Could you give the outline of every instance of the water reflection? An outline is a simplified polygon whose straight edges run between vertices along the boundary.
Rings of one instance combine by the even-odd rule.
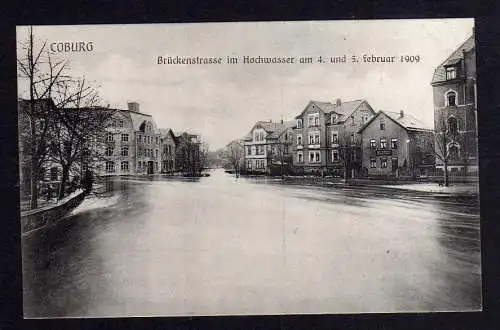
[[[25,316],[114,316],[309,313],[341,313],[457,310],[480,309],[479,215],[476,200],[441,199],[421,193],[401,192],[388,198],[391,190],[374,187],[315,186],[264,178],[237,178],[216,170],[211,177],[194,180],[181,180],[173,178],[121,178],[105,181],[96,195],[86,200],[67,218],[51,228],[35,232],[23,238]]]

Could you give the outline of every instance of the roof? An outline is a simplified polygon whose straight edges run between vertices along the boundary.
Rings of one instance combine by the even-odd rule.
[[[367,127],[377,118],[382,114],[384,115],[402,127],[407,130],[425,130],[432,131],[432,128],[413,116],[403,113],[403,116],[401,116],[401,112],[385,111],[380,111],[369,120],[359,129],[359,133],[363,131]]]
[[[130,116],[132,121],[133,125],[135,131],[139,131],[142,124],[146,121],[148,121],[152,123],[153,127],[153,131],[157,131],[157,127],[151,115],[142,113],[125,110]],[[125,111],[124,110],[120,110],[123,111]]]
[[[295,121],[276,122],[264,121],[258,121],[252,128],[250,132],[252,131],[258,126],[262,127],[268,134],[267,137],[268,138],[274,139],[279,137],[287,128],[291,128],[295,126]],[[242,139],[247,141],[252,139],[252,137],[250,133],[243,137],[244,138]]]
[[[160,134],[162,137],[167,135],[170,134],[171,134],[174,139],[175,139],[175,135],[172,129],[168,128],[159,128],[158,130]]]
[[[474,33],[462,44],[442,63],[435,69],[432,80],[431,84],[433,84],[441,82],[446,81],[446,66],[456,65],[462,62],[464,56],[464,52],[469,52],[475,48]]]
[[[319,101],[311,100],[303,111],[296,118],[302,115],[305,110],[307,109],[310,104],[314,105],[324,112],[328,114],[335,113],[339,115],[338,121],[343,121],[349,117],[365,100],[357,100],[342,102],[338,105],[330,102],[323,102]]]
[[[38,110],[42,107],[46,109],[51,107],[55,107],[55,105],[52,99],[51,98],[47,98],[45,99],[37,99],[33,100],[35,108],[34,110]],[[18,104],[19,108],[23,109],[28,108],[30,101],[31,100],[22,99],[18,99]]]

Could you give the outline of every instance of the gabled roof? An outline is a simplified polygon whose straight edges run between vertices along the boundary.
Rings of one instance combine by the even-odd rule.
[[[464,52],[469,52],[474,49],[475,45],[474,34],[473,34],[462,44],[443,62],[435,69],[431,83],[432,84],[441,82],[446,81],[446,67],[448,66],[460,64],[463,60],[464,56]]]
[[[311,100],[300,114],[294,118],[297,118],[303,115],[303,114],[311,104],[318,108],[323,112],[327,114],[335,113],[339,115],[338,121],[343,121],[349,117],[365,100],[357,100],[342,102],[338,105],[330,102],[323,102],[319,101]]]
[[[360,133],[367,127],[377,118],[382,115],[388,118],[403,128],[407,130],[421,130],[432,131],[432,129],[422,122],[413,116],[403,113],[403,116],[401,116],[401,112],[385,111],[380,111],[364,124],[357,132]]]
[[[158,130],[161,136],[162,137],[166,136],[170,134],[173,139],[175,140],[176,138],[174,133],[172,129],[168,128],[159,128]]]
[[[157,132],[157,127],[155,122],[151,115],[137,112],[130,111],[126,110],[126,112],[130,115],[134,129],[135,131],[139,131],[142,125],[147,121],[151,122],[153,126],[153,131]]]
[[[249,133],[242,139],[247,141],[252,139],[251,133],[255,128],[259,127],[263,129],[268,133],[266,138],[274,139],[279,137],[287,128],[291,128],[295,126],[295,122],[293,121],[280,122],[258,121],[252,128]]]

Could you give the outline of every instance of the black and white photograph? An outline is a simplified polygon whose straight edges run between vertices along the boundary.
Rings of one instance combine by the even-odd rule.
[[[329,314],[469,312],[483,310],[480,223],[475,22],[473,18],[413,19],[69,25],[19,25],[16,32],[19,174],[23,315],[25,319]]]

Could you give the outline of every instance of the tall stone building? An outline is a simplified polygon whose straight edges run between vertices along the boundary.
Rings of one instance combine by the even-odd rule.
[[[296,123],[294,130],[295,139],[293,146],[294,157],[293,163],[296,173],[342,173],[347,172],[347,176],[352,176],[361,173],[361,138],[357,131],[376,114],[366,100],[359,100],[343,102],[338,98],[335,103],[314,101],[310,101],[301,113],[295,117]]]
[[[436,153],[436,168],[443,171],[445,167],[452,173],[464,175],[477,174],[478,168],[477,133],[477,99],[475,38],[474,33],[462,44],[441,64],[435,69],[431,84],[433,88],[434,108],[435,149]]]

